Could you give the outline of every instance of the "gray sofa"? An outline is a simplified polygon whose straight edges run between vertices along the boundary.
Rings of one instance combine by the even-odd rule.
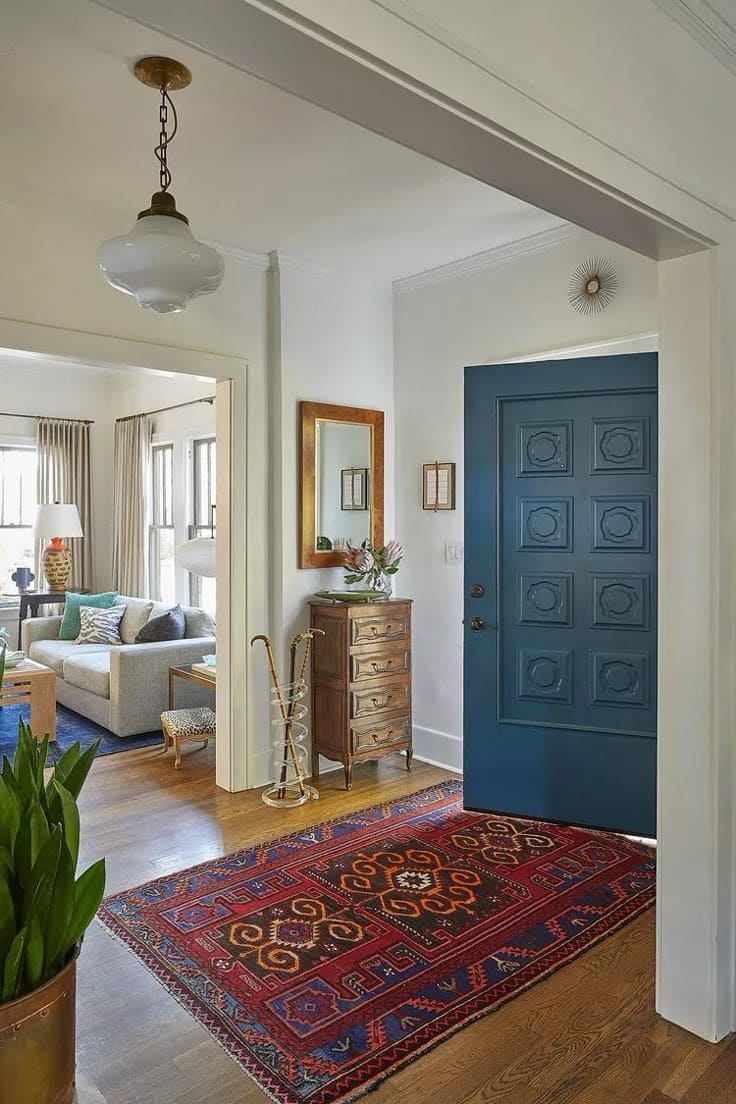
[[[122,645],[82,644],[57,639],[62,617],[30,618],[22,626],[22,648],[30,658],[53,669],[57,675],[56,692],[59,703],[101,725],[121,738],[160,729],[160,713],[168,707],[168,673],[170,667],[201,661],[203,655],[215,652],[214,622],[203,611],[183,606],[187,625],[187,636],[182,640],[137,644],[133,643],[138,630],[147,620],[165,611],[169,605],[121,596],[117,601],[127,606],[121,625]],[[209,704],[214,709],[214,690],[178,678],[175,683],[175,708]]]

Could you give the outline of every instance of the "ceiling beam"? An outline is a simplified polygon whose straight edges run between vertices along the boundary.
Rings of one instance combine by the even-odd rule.
[[[478,114],[412,81],[407,75],[381,67],[376,59],[359,56],[347,44],[327,41],[314,27],[297,26],[277,4],[267,11],[245,0],[212,0],[205,6],[195,0],[96,0],[104,6],[174,38],[415,151],[650,258],[665,259],[694,252],[713,244],[714,239],[696,232],[534,146]]]

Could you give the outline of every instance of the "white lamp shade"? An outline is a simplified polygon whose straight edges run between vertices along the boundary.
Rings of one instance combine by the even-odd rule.
[[[206,577],[216,577],[216,540],[211,537],[204,537],[190,540],[186,542],[177,549],[175,556],[177,563],[186,570],[194,574]]]
[[[98,265],[104,277],[111,286],[135,297],[141,307],[160,313],[181,312],[191,298],[216,291],[224,276],[223,261],[219,254],[209,246],[196,240],[185,221],[168,215],[148,215],[140,218],[129,234],[107,240],[98,249]]]
[[[68,538],[84,536],[77,506],[73,504],[61,503],[50,503],[37,506],[33,532],[35,537],[44,538],[57,537]]]

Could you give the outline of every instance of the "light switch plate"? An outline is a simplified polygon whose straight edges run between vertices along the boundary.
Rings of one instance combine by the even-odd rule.
[[[446,542],[445,547],[445,559],[447,563],[462,563],[464,556],[464,544],[461,542]]]

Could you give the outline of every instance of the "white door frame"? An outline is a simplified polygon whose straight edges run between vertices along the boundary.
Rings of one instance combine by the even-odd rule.
[[[4,319],[0,319],[0,349],[19,351],[47,360],[54,358],[97,366],[136,367],[189,375],[206,376],[216,379],[218,526],[217,555],[217,647],[218,653],[216,783],[229,791],[248,788],[246,739],[234,739],[233,733],[245,734],[248,699],[249,655],[237,643],[247,637],[247,577],[245,552],[247,544],[246,461],[246,390],[247,364],[238,358]],[[235,419],[242,430],[236,435],[231,432]]]

